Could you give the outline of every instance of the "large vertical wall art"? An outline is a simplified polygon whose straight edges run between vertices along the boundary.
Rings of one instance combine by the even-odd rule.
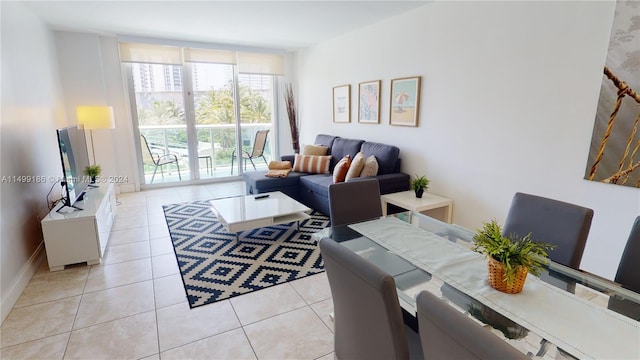
[[[640,188],[640,19],[640,1],[617,1],[616,8],[600,94],[585,175],[585,179]]]

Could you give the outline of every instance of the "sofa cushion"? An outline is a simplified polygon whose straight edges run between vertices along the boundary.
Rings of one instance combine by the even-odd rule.
[[[304,155],[296,154],[294,160],[293,171],[297,172],[301,172],[319,174],[328,173],[329,171],[331,156],[328,155],[326,156]]]
[[[265,176],[268,171],[253,171],[243,173],[243,180],[250,183],[254,184],[258,190],[264,192],[267,190],[277,191],[277,188],[281,186],[298,185],[299,178],[304,175],[307,175],[304,173],[290,172],[287,177],[281,178],[271,178]]]
[[[275,191],[280,191],[286,194],[292,198],[300,201],[300,191],[299,178],[302,176],[308,176],[308,174],[302,173],[290,172],[285,178],[275,178],[265,177],[266,171],[254,171],[252,172],[246,172],[243,174],[243,178],[246,188],[246,194],[256,194]]]
[[[377,174],[380,175],[388,174],[396,172],[396,165],[399,155],[399,148],[395,146],[373,142],[364,142],[362,145],[362,150],[366,158],[372,155],[374,155],[379,166]]]
[[[333,184],[333,177],[328,174],[317,174],[313,175],[309,175],[300,177],[300,183],[302,187],[302,191],[311,191],[320,195],[328,198],[328,189],[329,185]]]
[[[344,182],[346,178],[347,173],[351,165],[351,159],[349,155],[345,155],[336,165],[333,171],[333,183],[337,183]]]
[[[359,177],[362,170],[364,166],[365,160],[364,156],[362,152],[358,152],[352,161],[348,171],[345,178],[345,181],[349,181],[350,179]]]
[[[320,145],[325,146],[329,149],[327,155],[331,154],[331,148],[335,139],[339,137],[337,137],[332,135],[322,134],[318,134],[315,139],[314,144],[316,145]]]
[[[346,155],[349,155],[352,160],[358,152],[359,152],[364,141],[355,139],[336,138],[333,143],[331,148],[332,162],[332,168],[335,167],[335,164]]]

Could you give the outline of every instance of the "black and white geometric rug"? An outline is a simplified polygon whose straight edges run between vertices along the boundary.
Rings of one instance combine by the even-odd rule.
[[[189,203],[163,205],[165,216],[188,300],[191,308],[211,303],[322,272],[324,269],[319,249],[311,235],[329,226],[329,218],[315,211],[311,214],[311,218],[300,223],[300,232],[294,223],[279,225],[241,232],[237,241],[235,235],[226,232],[212,211],[209,201],[198,201]]]

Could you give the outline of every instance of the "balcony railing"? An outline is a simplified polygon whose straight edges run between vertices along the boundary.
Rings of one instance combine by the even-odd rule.
[[[196,124],[198,143],[198,158],[200,178],[211,178],[231,175],[231,158],[236,148],[236,129],[235,124]],[[139,127],[140,133],[145,136],[152,151],[159,154],[175,154],[179,160],[180,171],[183,180],[188,180],[190,171],[188,156],[188,149],[186,131],[186,125],[144,125]],[[271,129],[272,123],[248,123],[241,125],[242,137],[242,148],[251,154],[256,132],[265,129]],[[153,183],[174,181],[178,181],[176,165],[165,165],[164,171],[170,174],[166,177],[159,170]],[[153,165],[144,164],[145,183],[149,183],[154,169]],[[266,160],[271,158],[271,149],[269,140],[264,152]],[[256,167],[267,168],[263,162],[256,162]],[[234,159],[234,165],[238,163]]]

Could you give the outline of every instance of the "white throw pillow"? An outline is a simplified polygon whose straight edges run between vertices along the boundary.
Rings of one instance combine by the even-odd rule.
[[[364,154],[363,152],[358,152],[353,159],[350,166],[345,178],[345,181],[349,181],[350,179],[359,177],[361,173],[364,166],[365,161]]]
[[[374,155],[371,155],[365,160],[364,165],[359,177],[361,177],[376,176],[378,172],[379,166],[376,159]]]

